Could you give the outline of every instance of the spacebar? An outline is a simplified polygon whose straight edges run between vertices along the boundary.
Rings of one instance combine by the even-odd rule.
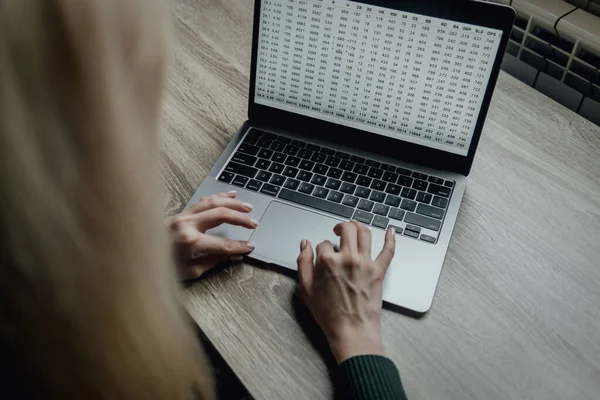
[[[314,197],[296,192],[286,189],[281,189],[280,193],[278,197],[281,199],[316,209],[322,211],[330,213],[347,218],[351,218],[355,209],[324,200],[319,199]]]

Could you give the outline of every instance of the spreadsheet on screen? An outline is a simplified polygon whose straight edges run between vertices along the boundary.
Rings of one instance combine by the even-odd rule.
[[[500,30],[344,0],[263,0],[261,6],[254,101],[259,104],[414,143],[464,156],[468,153],[502,36]]]

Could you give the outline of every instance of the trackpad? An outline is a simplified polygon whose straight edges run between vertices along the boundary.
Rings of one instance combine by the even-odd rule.
[[[339,243],[339,239],[333,232],[334,225],[344,221],[292,206],[273,201],[261,219],[258,227],[250,239],[256,247],[249,257],[283,266],[292,269],[297,269],[296,260],[299,254],[301,240],[306,239],[310,241],[314,248],[324,240],[330,240],[336,247]],[[384,231],[378,232],[373,231],[373,247],[381,249],[384,238]]]

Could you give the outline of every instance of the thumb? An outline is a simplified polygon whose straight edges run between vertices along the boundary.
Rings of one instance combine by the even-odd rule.
[[[308,240],[302,240],[301,245],[301,250],[297,260],[298,271],[299,279],[300,293],[304,295],[310,293],[312,289],[314,272],[314,253],[311,245]]]

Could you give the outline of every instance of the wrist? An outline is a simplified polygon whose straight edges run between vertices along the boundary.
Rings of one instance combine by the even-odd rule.
[[[381,333],[379,329],[354,329],[342,334],[328,335],[328,340],[332,353],[338,364],[340,364],[350,358],[362,355],[376,355],[385,356],[385,352]]]

